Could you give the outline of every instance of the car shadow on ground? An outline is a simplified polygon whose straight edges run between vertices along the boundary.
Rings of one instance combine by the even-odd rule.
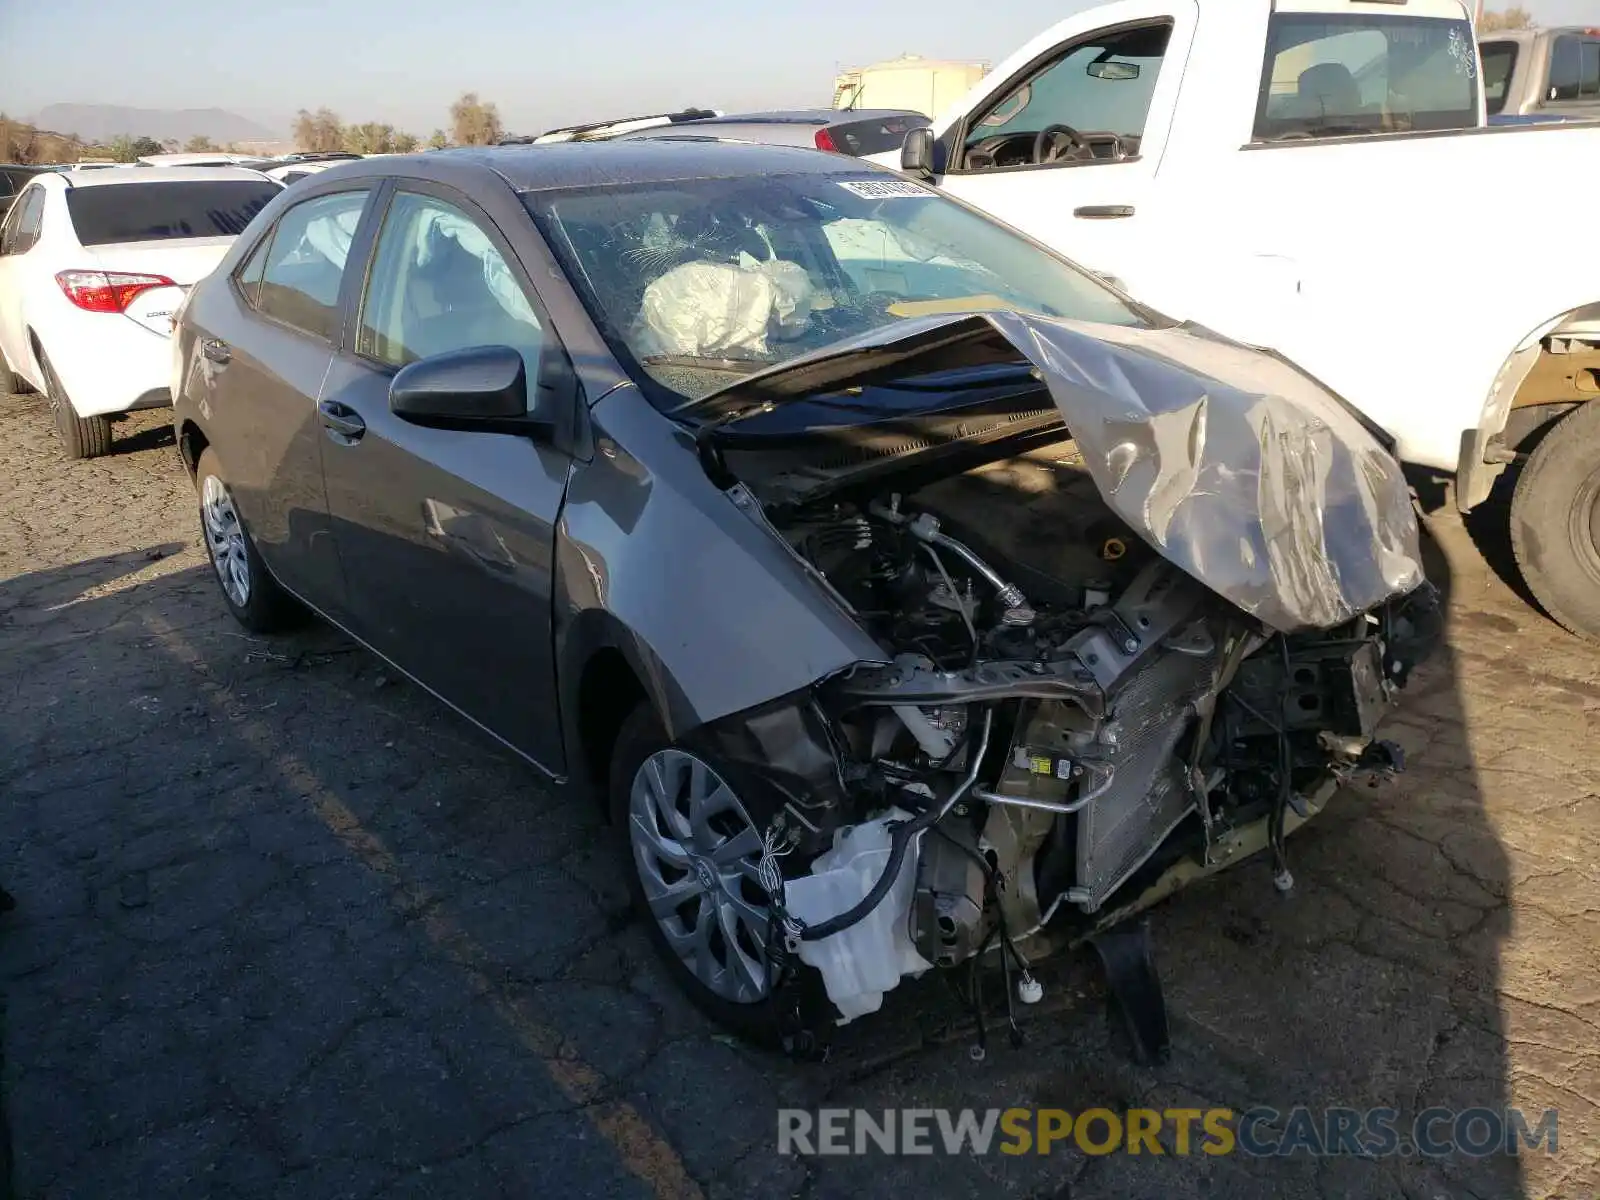
[[[1048,1197],[1526,1195],[1518,1160],[1509,1157],[1176,1155],[1091,1155],[1066,1142],[1047,1155],[785,1158],[775,1152],[778,1107],[1277,1110],[1255,1127],[1261,1145],[1279,1145],[1296,1109],[1393,1109],[1403,1142],[1416,1115],[1434,1106],[1502,1112],[1510,1102],[1500,977],[1509,920],[1510,869],[1478,784],[1484,682],[1466,699],[1456,646],[1473,628],[1453,610],[1450,644],[1415,678],[1391,730],[1412,754],[1413,772],[1373,792],[1345,793],[1289,845],[1297,888],[1280,897],[1259,861],[1192,888],[1155,911],[1152,925],[1174,1026],[1174,1055],[1159,1069],[1132,1066],[1109,1035],[1092,970],[1076,955],[1041,965],[1047,1002],[1025,1012],[1021,1047],[995,1036],[981,1065],[967,1053],[974,1028],[938,976],[899,988],[881,1013],[840,1030],[831,1062],[801,1066],[733,1044],[683,1002],[649,954],[595,804],[550,792],[538,774],[327,627],[266,640],[227,623],[209,570],[163,544],[0,581],[0,877],[21,905],[0,924],[0,979],[9,997],[5,1083],[23,1196],[463,1194],[829,1196],[906,1191],[941,1197],[1007,1191]],[[999,982],[990,981],[989,1027],[1004,1027]],[[1435,580],[1449,588],[1449,565],[1435,553]]]
[[[147,450],[171,448],[175,445],[175,434],[169,419],[153,425],[146,424],[148,417],[142,428],[125,421],[116,423],[113,427],[113,437],[110,455],[132,454]]]

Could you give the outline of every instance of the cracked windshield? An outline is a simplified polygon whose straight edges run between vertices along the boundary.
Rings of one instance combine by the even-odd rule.
[[[1110,325],[1144,325],[1142,314],[1088,274],[917,183],[889,178],[799,175],[736,180],[708,179],[530,197],[530,204],[612,345],[673,393],[693,401],[744,375],[901,320],[978,311],[1019,311]]]

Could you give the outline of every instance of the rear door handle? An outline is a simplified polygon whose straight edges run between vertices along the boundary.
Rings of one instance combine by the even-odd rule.
[[[1081,207],[1074,209],[1074,216],[1083,219],[1095,219],[1100,220],[1129,218],[1135,216],[1135,207],[1131,205],[1094,205]]]
[[[352,445],[363,436],[366,426],[359,414],[349,407],[336,401],[325,401],[319,403],[318,408],[322,423],[329,434],[331,440],[342,445]]]
[[[202,353],[209,360],[220,365],[226,365],[231,360],[231,351],[227,343],[215,338],[204,337],[200,339]]]

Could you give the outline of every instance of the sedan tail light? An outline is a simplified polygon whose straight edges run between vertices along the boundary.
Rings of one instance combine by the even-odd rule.
[[[55,279],[68,299],[79,308],[89,312],[110,313],[122,313],[140,293],[151,288],[175,286],[174,281],[164,276],[145,274],[83,270],[70,270],[57,273]]]
[[[822,127],[817,130],[814,136],[814,142],[817,149],[829,152],[838,152],[838,148],[828,128]]]

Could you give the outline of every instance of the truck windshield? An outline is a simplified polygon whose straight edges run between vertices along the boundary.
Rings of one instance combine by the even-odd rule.
[[[524,200],[616,355],[666,392],[652,397],[667,407],[717,391],[741,376],[907,318],[1002,309],[1123,326],[1149,325],[1153,318],[1092,277],[1037,245],[921,184],[883,173],[860,176],[817,172],[780,175],[698,179],[528,193]]]
[[[1466,20],[1367,14],[1275,13],[1270,20],[1267,54],[1254,134],[1256,142],[1469,128],[1478,125],[1478,58],[1473,30]]]

